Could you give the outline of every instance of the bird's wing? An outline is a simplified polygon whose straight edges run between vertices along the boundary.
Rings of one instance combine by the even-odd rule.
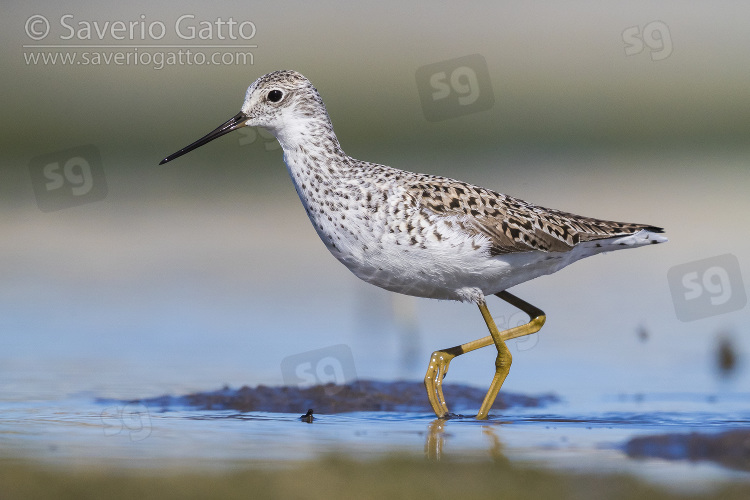
[[[537,206],[519,199],[466,183],[434,177],[425,176],[410,189],[418,206],[432,217],[445,217],[457,222],[463,230],[473,234],[483,234],[491,240],[490,254],[495,255],[536,250],[548,252],[565,252],[582,242],[627,235],[643,230],[659,233],[664,231],[660,228],[648,225],[609,221],[580,216],[562,211]]]

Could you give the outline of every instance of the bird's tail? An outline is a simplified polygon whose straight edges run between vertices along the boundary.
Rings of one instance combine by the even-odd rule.
[[[667,237],[662,235],[664,229],[657,227],[649,226],[635,233],[624,236],[611,238],[607,240],[609,245],[630,246],[639,246],[662,243],[668,241]]]

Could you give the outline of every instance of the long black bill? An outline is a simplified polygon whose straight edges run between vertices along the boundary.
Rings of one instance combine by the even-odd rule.
[[[189,145],[170,155],[163,159],[158,165],[161,165],[173,160],[219,137],[239,128],[244,127],[248,117],[242,111],[230,119],[205,136]]]

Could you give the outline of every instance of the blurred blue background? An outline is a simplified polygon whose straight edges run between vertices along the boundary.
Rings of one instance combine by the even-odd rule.
[[[750,129],[750,83],[747,20],[750,10],[743,2],[568,2],[561,4],[502,1],[472,4],[379,2],[372,5],[292,2],[134,2],[112,5],[81,1],[65,2],[5,2],[0,22],[3,110],[0,128],[0,392],[5,400],[53,399],[83,392],[130,399],[230,385],[282,384],[282,359],[340,343],[350,347],[359,378],[421,379],[432,351],[485,336],[486,328],[474,305],[401,297],[362,283],[325,251],[307,218],[288,177],[278,145],[266,135],[245,128],[165,166],[156,166],[163,157],[192,142],[238,112],[248,85],[268,71],[293,68],[309,77],[324,98],[343,149],[354,157],[405,169],[459,178],[548,207],[601,218],[665,226],[669,244],[600,256],[514,288],[513,292],[546,311],[549,320],[537,337],[512,345],[515,362],[504,389],[531,392],[556,392],[570,398],[604,394],[670,392],[747,392],[748,310],[740,301],[732,312],[706,307],[700,320],[679,321],[667,272],[672,268],[729,253],[738,258],[731,293],[738,298],[750,276],[748,133]],[[488,109],[429,122],[419,96],[418,68],[473,54],[483,56],[495,99]],[[39,157],[60,158],[58,173],[64,173],[65,152],[91,144],[100,155],[99,200],[48,211],[41,210],[32,170]],[[193,53],[252,53],[243,64],[164,64],[80,64],[44,63],[41,54],[102,53],[156,54],[179,51],[179,45],[193,45]],[[175,31],[175,21],[185,14],[194,26],[229,19],[252,22],[256,30],[250,40],[182,39]],[[494,353],[487,349],[454,361],[448,380],[487,386],[493,373]],[[117,40],[122,31],[78,31],[95,22],[100,29],[108,22],[135,23],[135,40]],[[496,299],[488,304],[500,325],[517,320],[516,311]],[[722,338],[732,346],[736,362],[721,372],[717,352]],[[62,183],[86,182],[74,163]],[[148,28],[158,21],[167,29],[164,38],[148,37]],[[224,44],[255,45],[249,49],[212,47]]]

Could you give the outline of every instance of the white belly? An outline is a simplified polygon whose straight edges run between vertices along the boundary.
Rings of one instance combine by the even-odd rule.
[[[487,241],[477,247],[477,240],[469,240],[454,242],[444,240],[440,243],[426,244],[425,248],[394,243],[372,248],[362,252],[341,252],[331,249],[332,253],[357,276],[364,281],[388,290],[409,295],[430,298],[476,302],[488,296],[543,275],[551,274],[583,258],[600,253],[643,245],[651,242],[645,237],[651,233],[642,230],[643,235],[638,234],[582,243],[566,252],[552,252],[532,251],[489,256]]]

